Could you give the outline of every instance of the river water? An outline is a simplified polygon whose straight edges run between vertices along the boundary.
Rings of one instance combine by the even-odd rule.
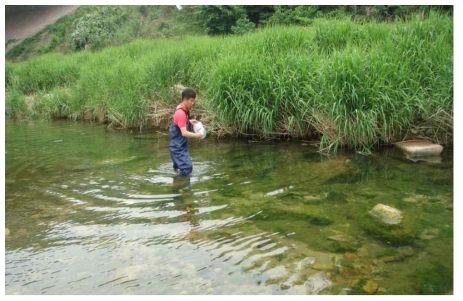
[[[179,178],[172,169],[166,132],[111,131],[104,126],[63,121],[48,123],[38,122],[18,123],[7,120],[5,132],[5,181],[6,189],[5,294],[367,294],[444,294],[453,292],[453,152],[445,150],[440,162],[411,161],[393,148],[386,148],[369,156],[348,152],[327,156],[317,153],[317,149],[304,142],[250,142],[246,140],[219,140],[209,137],[203,141],[189,141],[189,151],[194,163],[194,171],[189,178]],[[397,226],[386,226],[368,213],[378,203],[400,209],[404,220]]]

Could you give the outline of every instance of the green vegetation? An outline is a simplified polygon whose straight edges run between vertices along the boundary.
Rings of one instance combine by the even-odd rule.
[[[98,50],[110,46],[125,44],[139,38],[163,38],[182,37],[190,35],[225,35],[232,34],[241,35],[262,27],[280,25],[288,25],[309,26],[318,18],[324,18],[349,19],[364,22],[375,20],[392,22],[396,20],[403,20],[408,19],[415,14],[420,14],[421,18],[425,18],[433,11],[438,11],[448,15],[453,15],[453,6],[428,6],[368,5],[364,6],[354,5],[349,6],[329,5],[216,5],[183,6],[180,11],[174,6],[165,5],[115,6],[90,6],[80,6],[74,14],[68,15],[12,48],[5,57],[10,60],[19,61],[35,56],[54,51],[64,53],[85,50]],[[35,6],[8,6],[7,15],[38,8]],[[16,41],[8,40],[6,46]]]
[[[74,21],[73,26],[75,30],[72,34],[73,47],[77,50],[83,49],[88,45],[92,46],[95,50],[104,45],[113,37],[116,30],[126,19],[126,13],[120,6],[102,6],[94,13],[85,15]]]
[[[393,23],[359,22],[344,19],[315,19],[310,27],[271,27],[247,34],[222,38],[201,36],[178,39],[139,40],[122,47],[110,47],[97,53],[83,52],[71,55],[46,54],[19,64],[7,62],[6,69],[7,101],[17,101],[17,94],[53,93],[57,87],[69,90],[68,110],[60,111],[59,116],[70,116],[77,119],[87,116],[122,127],[142,127],[171,114],[170,108],[180,99],[170,88],[179,83],[197,89],[201,97],[197,111],[208,124],[214,124],[213,131],[217,132],[257,134],[264,137],[281,136],[303,137],[321,135],[321,150],[335,150],[341,147],[354,148],[366,152],[379,143],[400,139],[412,126],[425,124],[433,128],[437,134],[452,137],[453,126],[453,18],[433,11],[424,19],[417,15],[408,20]],[[30,116],[38,114],[22,111]],[[18,112],[12,109],[10,116]]]
[[[96,51],[106,47],[125,44],[139,38],[165,38],[195,34],[201,31],[198,27],[189,24],[191,18],[186,18],[173,6],[80,6],[74,14],[64,16],[55,23],[49,25],[35,35],[26,39],[6,53],[6,58],[11,61],[22,61],[32,57],[51,52],[72,53],[86,49]],[[193,16],[191,9],[185,9],[184,14]],[[14,42],[14,40],[8,40],[6,45]]]
[[[453,268],[445,266],[440,262],[434,259],[429,265],[425,267],[421,267],[414,272],[411,277],[416,279],[416,283],[418,287],[419,294],[428,295],[440,295],[447,294],[453,290]]]

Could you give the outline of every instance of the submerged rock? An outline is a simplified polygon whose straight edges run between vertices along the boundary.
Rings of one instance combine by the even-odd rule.
[[[319,293],[332,285],[332,283],[330,279],[326,273],[320,272],[322,273],[318,273],[313,276],[309,277],[306,283],[305,284],[307,294],[311,295],[315,295]]]
[[[353,242],[354,240],[354,238],[352,237],[340,234],[341,235],[337,235],[328,237],[329,240],[340,242]]]
[[[373,280],[369,279],[366,283],[362,288],[362,290],[366,293],[371,295],[375,293],[377,291],[378,287],[377,283]]]
[[[391,262],[395,262],[404,260],[406,257],[410,257],[414,255],[415,255],[415,251],[412,247],[408,246],[404,246],[396,249],[392,249],[394,254],[382,257],[381,260],[386,263]]]
[[[369,252],[367,248],[365,247],[361,247],[363,248],[359,248],[358,251],[357,256],[362,257],[367,257],[369,254]]]
[[[309,266],[314,264],[316,260],[316,258],[314,257],[306,257],[297,264],[296,270],[301,270]]]
[[[414,217],[406,214],[404,214],[403,219],[399,224],[389,224],[385,222],[378,222],[378,217],[376,217],[370,212],[366,212],[359,220],[360,227],[367,233],[371,235],[375,238],[392,245],[397,246],[409,245],[413,244],[419,232],[420,225],[416,221]]]
[[[5,236],[9,236],[10,234],[10,230],[7,228],[5,228]]]
[[[379,293],[380,293],[384,294],[388,292],[388,290],[387,289],[383,287],[379,287],[377,291]]]
[[[387,263],[388,262],[393,262],[400,261],[402,258],[398,256],[394,255],[392,256],[386,256],[381,258],[382,261]]]
[[[357,259],[357,255],[353,253],[348,252],[347,251],[344,255],[345,258],[350,261],[353,261]]]
[[[377,204],[370,212],[371,215],[379,219],[383,222],[387,224],[395,225],[400,223],[402,219],[402,214],[399,210],[386,205],[381,204]]]
[[[321,198],[317,196],[308,195],[304,195],[306,196],[303,196],[303,199],[307,201],[320,201]]]
[[[407,197],[409,198],[404,198],[403,201],[409,203],[417,203],[418,201],[419,200],[415,197]]]
[[[408,257],[415,255],[415,251],[412,247],[408,246],[403,246],[405,247],[399,247],[397,250],[399,256]]]
[[[378,284],[374,280],[361,277],[359,277],[351,280],[348,285],[352,289],[352,293],[357,294],[371,294],[369,295],[376,293],[376,292],[378,288]]]
[[[28,235],[28,231],[25,229],[21,229],[17,231],[17,234],[22,235]]]
[[[439,235],[439,230],[437,229],[431,228],[427,228],[419,235],[419,239],[424,240],[430,240],[434,238]]]

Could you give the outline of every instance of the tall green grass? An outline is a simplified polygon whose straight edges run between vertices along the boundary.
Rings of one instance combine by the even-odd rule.
[[[358,23],[348,20],[332,20],[318,19],[309,27],[274,27],[237,37],[191,37],[174,40],[139,40],[125,46],[108,48],[98,53],[81,53],[68,56],[49,54],[18,64],[7,64],[5,73],[7,89],[9,95],[51,93],[66,90],[66,102],[57,109],[52,106],[44,106],[39,111],[49,108],[53,116],[71,116],[78,119],[88,113],[100,120],[127,127],[142,127],[147,125],[153,102],[174,108],[179,96],[172,93],[171,87],[178,83],[193,87],[199,92],[218,123],[234,127],[238,133],[252,133],[264,136],[283,135],[303,138],[317,132],[321,137],[321,149],[332,150],[345,146],[367,152],[381,141],[390,142],[402,137],[411,126],[424,123],[445,134],[453,133],[453,18],[432,12],[424,21],[418,15],[410,20],[391,23]]]

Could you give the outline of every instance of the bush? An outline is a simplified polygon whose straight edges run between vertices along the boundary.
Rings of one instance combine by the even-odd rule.
[[[238,19],[236,23],[236,26],[232,26],[231,30],[233,34],[240,35],[247,33],[251,31],[255,28],[255,24],[251,22],[246,18],[240,18],[242,19]]]
[[[195,11],[199,18],[202,22],[205,29],[207,33],[212,35],[227,34],[231,33],[232,26],[236,24],[237,20],[247,18],[245,10],[243,6],[235,5],[202,5],[196,7]]]
[[[92,49],[96,49],[101,48],[107,44],[108,44],[115,31],[126,19],[126,14],[125,10],[118,6],[104,6],[94,13],[85,15],[79,19],[75,20],[73,24],[74,32],[72,33],[73,45],[76,50],[84,49],[87,45]]]

